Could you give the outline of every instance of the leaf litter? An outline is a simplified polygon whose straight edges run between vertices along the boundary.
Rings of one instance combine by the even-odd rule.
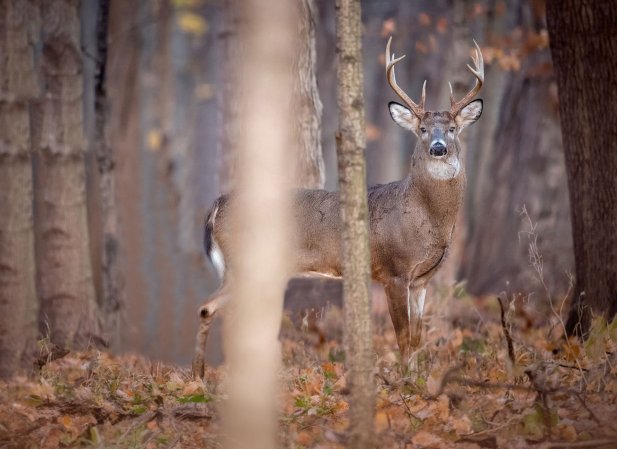
[[[433,310],[429,313],[424,344],[415,354],[412,367],[401,367],[395,336],[387,313],[376,314],[374,322],[376,409],[374,426],[379,448],[519,448],[617,447],[617,322],[606,324],[598,320],[587,342],[563,339],[558,316],[530,311],[525,301],[513,297],[499,305],[495,298],[472,298],[457,290],[460,286],[443,294],[436,292]],[[208,368],[204,379],[193,379],[188,369],[132,355],[117,356],[92,350],[70,353],[43,366],[39,374],[29,377],[16,377],[0,384],[0,448],[16,448],[219,448],[223,444],[219,408],[225,400],[225,368]],[[344,353],[340,340],[341,314],[335,311],[322,319],[330,328],[325,343],[298,329],[287,327],[282,336],[283,367],[280,374],[280,439],[282,448],[345,448],[348,424],[349,392],[345,377]]]

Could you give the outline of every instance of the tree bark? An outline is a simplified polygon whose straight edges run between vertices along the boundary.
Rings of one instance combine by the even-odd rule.
[[[589,330],[592,314],[600,314],[610,320],[617,314],[617,212],[617,111],[617,91],[614,84],[617,71],[617,10],[611,2],[584,0],[552,0],[547,3],[547,18],[551,49],[559,93],[561,123],[570,198],[576,272],[576,283],[573,300],[566,326],[567,334],[586,335]]]
[[[528,303],[543,314],[550,310],[547,293],[557,302],[566,293],[569,284],[567,274],[573,267],[568,197],[557,104],[555,80],[548,47],[537,44],[537,39],[545,29],[544,15],[536,13],[529,2],[514,1],[499,13],[498,2],[487,2],[488,14],[481,29],[486,33],[483,41],[487,47],[500,48],[520,59],[520,69],[507,71],[496,58],[488,64],[483,88],[484,110],[481,120],[471,128],[466,149],[468,156],[466,164],[468,184],[466,197],[467,232],[460,277],[467,280],[467,290],[474,295],[496,294],[504,290],[511,294],[531,294],[538,300]],[[543,263],[542,282],[538,282],[539,273],[530,265],[529,243],[535,242]],[[516,39],[508,43],[503,41],[511,29],[525,30]]]
[[[98,342],[99,334],[98,310],[95,297],[90,258],[86,203],[84,154],[86,145],[83,133],[82,100],[83,91],[81,51],[80,46],[79,2],[74,0],[56,0],[42,5],[43,43],[41,61],[41,73],[44,93],[36,112],[37,120],[34,137],[37,153],[35,196],[36,213],[35,226],[39,296],[41,301],[40,325],[44,334],[48,333],[52,341],[60,346],[79,347]]]
[[[366,147],[362,63],[361,31],[362,29],[360,0],[336,0],[336,12],[338,65],[337,69],[338,85],[339,130],[337,136],[338,168],[341,200],[342,240],[342,260],[345,330],[345,348],[351,394],[350,401],[350,448],[374,448],[373,423],[375,394],[373,380],[373,350],[371,324],[370,285],[370,255],[368,241],[368,214],[365,157]]]
[[[106,82],[107,71],[110,0],[99,0],[98,6],[96,28],[96,55],[94,97],[95,116],[94,137],[94,151],[97,161],[101,215],[102,243],[101,263],[102,267],[102,296],[100,303],[103,326],[102,331],[109,338],[118,335],[119,317],[121,305],[121,292],[119,280],[117,218],[115,192],[115,160],[112,148],[109,141],[107,120],[108,114],[107,81]]]
[[[34,1],[12,0],[0,3],[0,91],[0,127],[3,131],[0,140],[0,378],[7,377],[26,365],[29,350],[33,348],[38,333],[37,320],[38,303],[36,297],[33,219],[33,184],[32,175],[30,106],[32,101],[39,96],[34,55],[40,31],[39,10]]]
[[[293,82],[293,91],[295,95],[292,104],[292,113],[294,128],[294,141],[298,144],[295,183],[296,187],[311,188],[323,188],[325,184],[325,170],[321,142],[321,125],[322,105],[317,87],[316,70],[316,43],[315,39],[316,17],[316,7],[313,0],[297,0],[298,23],[297,46],[298,50],[294,59]]]
[[[291,98],[291,75],[288,62],[295,52],[292,28],[292,12],[288,0],[269,1],[245,0],[240,6],[248,18],[238,30],[247,55],[244,59],[230,61],[240,80],[240,88],[245,94],[238,105],[243,126],[238,137],[238,149],[236,189],[232,206],[235,253],[244,255],[231,261],[230,272],[234,274],[231,303],[224,319],[225,341],[225,355],[229,366],[230,380],[229,400],[224,420],[229,438],[226,447],[265,449],[276,447],[277,421],[276,417],[277,387],[277,373],[280,362],[280,345],[278,337],[282,315],[283,295],[288,276],[291,237],[290,226],[290,165],[294,159],[289,148],[289,110]]]
[[[221,34],[222,42],[222,84],[219,96],[220,123],[219,154],[220,165],[219,176],[219,184],[221,193],[225,194],[234,190],[236,181],[237,149],[239,144],[238,139],[243,126],[240,122],[241,118],[240,105],[244,96],[240,90],[243,86],[239,82],[239,74],[234,71],[236,61],[243,60],[245,55],[238,33],[246,20],[246,13],[241,0],[225,0],[223,13],[225,28]]]

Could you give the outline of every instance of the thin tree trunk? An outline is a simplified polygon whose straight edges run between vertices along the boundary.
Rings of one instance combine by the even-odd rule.
[[[243,128],[239,136],[237,186],[232,212],[235,252],[244,256],[233,260],[230,269],[234,274],[233,297],[225,319],[225,354],[229,365],[230,381],[229,403],[225,417],[229,448],[270,449],[276,447],[277,421],[276,417],[277,385],[277,372],[280,362],[280,345],[278,337],[282,315],[283,295],[288,274],[291,233],[289,229],[290,216],[288,168],[293,158],[289,146],[289,109],[291,98],[291,75],[288,62],[294,53],[293,18],[289,0],[245,0],[241,6],[248,20],[239,29],[247,53],[244,59],[231,61],[240,80],[240,90],[245,93],[239,106]]]
[[[37,84],[34,52],[40,30],[39,10],[33,1],[12,0],[0,2],[0,104],[0,127],[3,131],[0,140],[0,377],[8,377],[25,364],[29,351],[33,346],[38,333],[37,320],[37,300],[35,282],[34,240],[32,209],[33,191],[32,176],[30,104],[39,94],[39,88]]]
[[[35,229],[39,294],[41,301],[40,324],[44,333],[48,333],[52,341],[60,346],[84,346],[99,339],[99,327],[90,258],[86,205],[84,153],[86,145],[83,133],[82,100],[83,89],[81,52],[79,33],[79,2],[72,0],[56,0],[42,5],[43,42],[42,51],[42,80],[45,90],[37,112],[38,125],[34,131],[37,152],[37,181],[35,187],[36,210]]]
[[[313,0],[297,0],[299,7],[297,8],[298,16],[297,52],[294,59],[293,88],[295,96],[292,105],[292,114],[294,125],[294,141],[298,143],[296,174],[294,183],[297,187],[312,188],[323,188],[325,184],[325,170],[321,142],[321,125],[322,105],[317,87],[316,72],[316,45],[315,38],[316,16],[316,8]]]
[[[345,328],[345,349],[349,374],[348,380],[351,392],[350,403],[350,448],[374,448],[373,425],[375,390],[373,379],[373,350],[371,324],[370,285],[370,257],[368,241],[368,214],[365,157],[366,148],[361,43],[361,9],[359,0],[336,0],[337,13],[338,91],[337,95],[340,118],[337,142],[340,191],[341,199],[343,282]]]
[[[589,329],[591,316],[594,312],[612,320],[617,311],[617,181],[614,176],[617,171],[617,93],[615,87],[615,74],[617,70],[617,10],[611,2],[583,0],[552,0],[547,3],[547,18],[552,54],[559,93],[561,123],[570,197],[576,271],[576,285],[566,329],[569,334],[586,335]]]
[[[102,294],[101,307],[103,326],[103,331],[108,338],[118,335],[119,315],[121,305],[118,260],[117,214],[115,204],[115,163],[113,150],[109,142],[107,126],[108,109],[107,86],[106,76],[107,72],[107,60],[109,16],[110,0],[99,0],[96,27],[96,43],[97,47],[95,77],[95,104],[94,148],[99,174],[99,188],[102,228]]]
[[[455,0],[453,7],[452,44],[446,70],[448,81],[451,83],[455,98],[462,98],[469,90],[469,86],[472,81],[469,71],[464,68],[469,61],[469,50],[473,44],[470,35],[470,27],[466,20],[472,7],[472,2],[468,0]],[[443,265],[437,273],[432,285],[450,286],[456,282],[463,256],[463,251],[467,233],[467,212],[465,207],[461,207],[458,213],[451,243],[448,249],[448,255]],[[459,138],[463,149],[460,156],[465,167],[470,150],[468,146],[469,134],[465,133]],[[449,86],[442,82],[441,87],[449,92]],[[441,93],[442,98],[448,96]]]
[[[242,6],[243,2],[239,0],[224,0],[224,23],[225,28],[221,34],[223,42],[222,69],[222,81],[221,92],[218,99],[220,112],[219,127],[221,135],[219,141],[219,157],[221,165],[219,172],[219,185],[222,193],[228,193],[234,190],[236,181],[238,137],[243,127],[239,108],[244,96],[241,90],[242,86],[239,82],[240,74],[235,72],[235,62],[243,60],[245,54],[242,43],[239,38],[239,29],[246,21],[246,11]]]

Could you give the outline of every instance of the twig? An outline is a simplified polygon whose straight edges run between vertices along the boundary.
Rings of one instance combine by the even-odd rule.
[[[151,411],[146,413],[141,416],[133,423],[129,427],[123,434],[119,440],[119,441],[123,441],[133,430],[158,416],[160,412],[157,410],[155,411]]]
[[[519,420],[520,418],[516,416],[512,417],[505,422],[493,428],[488,429],[481,431],[473,433],[461,435],[466,438],[464,439],[469,439],[469,441],[473,441],[473,437],[497,431],[509,426],[510,425],[514,422]]]
[[[613,444],[617,443],[617,439],[613,438],[614,439],[600,439],[584,441],[576,442],[549,442],[545,443],[540,446],[543,449],[570,449],[580,448],[595,447]]]
[[[399,393],[401,400],[407,411],[408,416],[417,420],[419,420],[419,419],[410,409],[402,393]]]
[[[513,368],[515,365],[515,357],[512,338],[510,332],[509,326],[506,317],[505,307],[502,301],[501,295],[496,297],[499,303],[501,312],[501,323],[505,337],[507,342],[508,354],[511,365]]]

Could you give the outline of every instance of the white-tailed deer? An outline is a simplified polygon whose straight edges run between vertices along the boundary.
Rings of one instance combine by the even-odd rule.
[[[388,83],[405,104],[389,103],[390,114],[395,122],[417,136],[417,142],[413,153],[409,175],[400,181],[370,187],[368,191],[369,227],[372,278],[384,286],[402,360],[406,364],[413,348],[419,345],[422,332],[422,320],[427,284],[445,260],[466,184],[465,171],[459,156],[461,149],[458,135],[481,116],[482,100],[471,101],[481,88],[484,80],[483,56],[476,43],[475,68],[467,66],[476,78],[475,86],[459,101],[455,101],[451,90],[449,111],[425,111],[425,81],[420,103],[416,104],[395,82],[394,65],[404,57],[395,58],[390,52],[391,37],[386,48],[386,74]],[[314,272],[326,275],[341,276],[341,223],[339,211],[339,193],[322,190],[300,190],[295,193],[294,208],[296,237],[295,266],[297,272]],[[229,196],[221,196],[214,204],[208,216],[205,227],[205,251],[223,278],[221,287],[200,309],[200,324],[193,363],[193,374],[203,375],[205,343],[213,317],[229,298],[230,273],[225,271],[225,264],[230,258],[242,256],[231,253],[229,217]]]

